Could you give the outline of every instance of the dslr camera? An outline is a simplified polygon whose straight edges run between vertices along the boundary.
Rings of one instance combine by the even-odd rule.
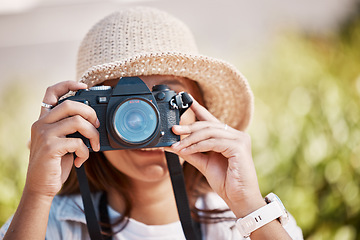
[[[84,90],[80,90],[73,96],[60,100],[62,101],[69,100],[81,102],[92,107],[95,111],[100,122],[100,126],[98,130],[100,134],[100,151],[123,149],[152,148],[170,146],[174,143],[180,140],[180,136],[174,134],[171,129],[173,125],[179,124],[180,116],[189,108],[192,103],[192,99],[187,93],[183,92],[178,94],[166,85],[155,85],[151,91],[143,81],[137,77],[123,77],[118,81],[117,85],[113,88],[109,86],[95,86]],[[90,150],[92,151],[89,140],[77,132],[68,136],[81,138]]]

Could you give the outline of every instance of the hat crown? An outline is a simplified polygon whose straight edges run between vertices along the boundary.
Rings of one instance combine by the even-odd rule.
[[[116,12],[104,18],[92,27],[83,40],[79,48],[77,67],[77,79],[79,79],[89,68],[106,63],[111,63],[128,59],[135,57],[133,56],[173,52],[196,54],[198,53],[197,47],[193,35],[186,25],[176,18],[165,12],[155,9],[147,7],[137,7],[117,12]]]
[[[253,95],[246,79],[234,66],[224,61],[199,54],[192,34],[186,25],[176,18],[164,12],[148,7],[136,7],[111,14],[98,22],[86,35],[79,48],[77,68],[77,80],[85,83],[90,87],[100,84],[109,79],[116,79],[123,77],[153,75],[168,75],[188,78],[198,83],[206,107],[215,117],[233,127],[243,130],[247,127],[250,121],[253,109]]]

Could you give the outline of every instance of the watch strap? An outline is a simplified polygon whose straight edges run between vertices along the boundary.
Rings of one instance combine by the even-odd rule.
[[[236,226],[240,233],[245,237],[249,237],[251,233],[261,227],[278,218],[283,215],[284,211],[278,202],[275,201],[270,203],[251,213],[245,217],[243,218],[239,218],[236,222]]]

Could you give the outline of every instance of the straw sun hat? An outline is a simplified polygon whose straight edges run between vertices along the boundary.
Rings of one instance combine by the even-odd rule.
[[[115,79],[125,76],[160,75],[171,75],[185,77],[197,82],[202,90],[206,107],[213,115],[223,122],[237,129],[245,130],[250,121],[253,109],[253,96],[247,81],[235,67],[224,61],[204,56],[199,54],[192,33],[181,21],[166,13],[149,7],[136,7],[111,14],[100,21],[92,27],[81,43],[78,54],[77,71],[77,79],[85,83],[90,87],[99,84],[108,79]]]

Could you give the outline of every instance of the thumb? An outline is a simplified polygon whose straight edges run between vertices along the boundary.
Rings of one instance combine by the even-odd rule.
[[[207,154],[199,153],[195,153],[188,155],[182,155],[178,152],[171,148],[165,150],[176,154],[190,164],[196,168],[205,176],[206,169],[208,164],[208,156],[205,155]]]

